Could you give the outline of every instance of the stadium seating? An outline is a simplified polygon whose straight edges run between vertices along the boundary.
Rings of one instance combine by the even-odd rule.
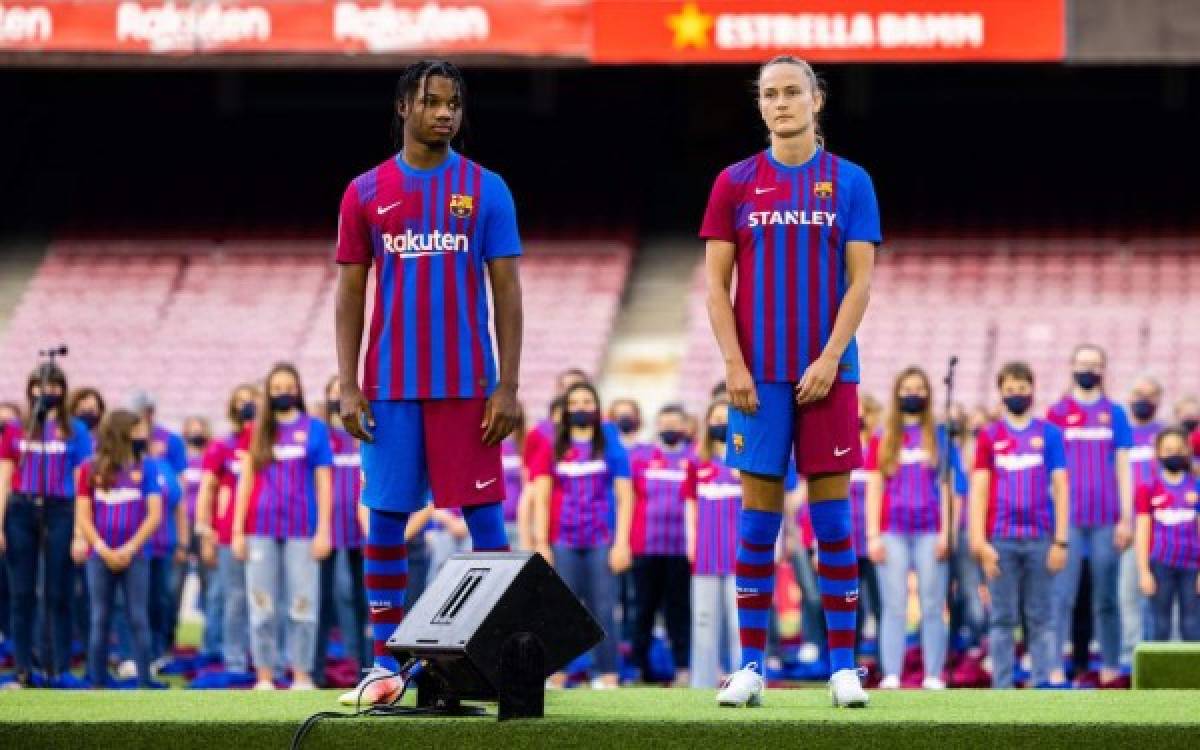
[[[1147,370],[1163,380],[1169,398],[1200,391],[1200,373],[1194,365],[1200,352],[1200,328],[1192,324],[1200,305],[1193,291],[1200,287],[1200,238],[1166,238],[1123,242],[1113,239],[898,239],[878,255],[870,307],[860,333],[864,389],[884,397],[889,392],[894,372],[908,364],[922,364],[940,381],[949,355],[958,355],[958,399],[968,404],[993,402],[992,374],[1007,359],[1028,359],[1038,375],[1038,400],[1044,405],[1067,388],[1071,347],[1085,341],[1103,345],[1110,354],[1109,382],[1121,398],[1134,375]],[[692,297],[687,350],[682,378],[687,403],[703,405],[711,384],[723,376],[723,367],[710,334],[703,304],[703,278],[698,269]]]
[[[177,426],[185,415],[200,412],[222,422],[223,405],[233,384],[261,378],[273,361],[292,360],[299,366],[310,402],[320,402],[320,389],[334,371],[334,270],[326,242],[307,240],[245,240],[221,242],[192,240],[56,241],[32,280],[0,342],[0,393],[19,395],[38,349],[66,341],[72,351],[65,363],[73,386],[97,385],[114,405],[120,405],[137,388],[147,388],[158,396],[161,420]],[[522,265],[526,315],[522,395],[539,416],[552,390],[554,373],[571,364],[596,369],[601,363],[630,265],[631,247],[621,242],[555,240],[529,243]]]

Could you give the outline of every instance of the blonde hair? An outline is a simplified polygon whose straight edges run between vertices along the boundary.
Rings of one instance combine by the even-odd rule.
[[[759,68],[758,75],[755,83],[757,91],[763,74],[767,68],[773,65],[784,64],[800,67],[808,81],[814,95],[820,95],[823,100],[826,94],[823,84],[810,64],[803,59],[790,55],[780,55],[770,59]],[[814,111],[813,118],[814,135],[817,146],[823,148],[825,144],[824,136],[821,130],[818,113]]]

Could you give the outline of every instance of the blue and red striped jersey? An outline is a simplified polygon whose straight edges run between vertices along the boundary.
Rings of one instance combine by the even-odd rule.
[[[73,498],[75,494],[74,472],[92,453],[92,441],[86,425],[79,419],[71,419],[71,436],[62,435],[57,422],[48,419],[38,440],[25,436],[22,424],[15,421],[5,425],[0,436],[0,461],[11,461],[14,465],[11,489],[19,493],[59,498]]]
[[[306,414],[302,414],[289,424],[280,423],[274,444],[272,462],[257,472],[256,485],[247,514],[245,534],[276,538],[311,538],[315,532],[317,516],[314,475],[317,468],[332,466],[332,453],[327,426]]]
[[[1017,429],[1004,420],[993,422],[981,430],[977,437],[974,469],[990,471],[990,484],[986,528],[989,539],[1036,538],[1055,533],[1051,480],[1054,471],[1067,469],[1062,433],[1055,425],[1040,419],[1034,419],[1022,429]]]
[[[358,512],[362,482],[361,459],[357,440],[344,429],[328,426],[332,455],[332,505],[331,544],[334,549],[360,548],[365,541],[358,519]]]
[[[117,549],[131,540],[147,517],[149,499],[153,496],[161,497],[161,483],[159,473],[159,462],[148,459],[139,464],[121,468],[106,488],[92,487],[92,478],[95,467],[92,461],[85,462],[80,470],[80,491],[90,497],[92,502],[92,519],[98,535],[110,549]],[[149,553],[149,543],[140,552],[144,555]]]
[[[686,501],[695,502],[695,553],[692,568],[693,575],[731,575],[735,572],[739,532],[739,518],[742,496],[741,480],[736,472],[715,456],[710,460],[690,463],[688,483],[684,491]]]
[[[180,503],[183,499],[183,491],[180,477],[166,455],[156,457],[150,454],[143,463],[156,465],[159,486],[163,501],[163,514],[162,521],[156,528],[147,545],[150,557],[157,559],[165,559],[174,553],[179,535],[179,531],[176,514]]]
[[[715,181],[700,232],[702,238],[735,243],[736,285],[734,310],[739,343],[750,371],[758,382],[798,382],[808,365],[821,354],[831,332],[848,284],[845,253],[847,241],[882,242],[877,202],[871,180],[862,167],[820,148],[807,163],[792,167],[781,164],[767,150],[723,170]],[[840,381],[859,382],[858,344],[852,339],[840,361]]]
[[[684,489],[689,470],[696,460],[689,449],[666,450],[652,445],[648,451],[640,451],[631,464],[634,493],[634,503],[630,546],[635,555],[659,555],[686,556],[685,496]]]
[[[1200,500],[1200,491],[1196,479],[1185,476],[1180,482],[1170,483],[1158,473],[1150,483],[1138,485],[1135,500],[1136,513],[1150,516],[1152,521],[1149,557],[1153,561],[1176,568],[1200,569],[1200,527],[1197,523],[1197,504]]]
[[[537,452],[534,463],[529,467],[531,481],[546,476],[552,477],[553,484],[550,513],[550,541],[554,544],[572,548],[589,548],[609,546],[613,541],[614,480],[621,478],[630,479],[630,466],[626,450],[617,440],[606,440],[604,455],[594,456],[591,441],[573,441],[560,460],[555,460],[553,450]]]
[[[502,443],[502,463],[503,475],[506,491],[505,498],[503,502],[503,517],[506,522],[515,522],[517,518],[517,511],[523,489],[523,482],[522,478],[523,466],[522,457],[517,449],[515,440],[511,436]]]
[[[881,531],[902,534],[929,533],[940,531],[942,526],[941,499],[938,476],[937,456],[931,456],[924,446],[921,425],[904,425],[899,448],[896,471],[890,476],[883,477]],[[950,463],[953,491],[960,495],[966,492],[966,480],[958,450],[947,438],[945,428],[937,427],[935,434],[936,449],[946,452]],[[883,434],[877,433],[869,443],[865,467],[869,471],[881,471],[880,454]]]
[[[1158,468],[1154,448],[1155,441],[1160,431],[1164,428],[1163,424],[1157,421],[1152,421],[1145,424],[1131,426],[1131,435],[1132,443],[1128,455],[1135,488],[1140,485],[1153,483],[1158,476]]]
[[[485,264],[495,259],[520,255],[521,248],[512,196],[502,178],[452,150],[441,166],[419,171],[406,164],[399,154],[352,180],[341,202],[336,259],[338,263],[375,266],[375,297],[363,375],[363,391],[369,399],[481,398],[491,393],[497,378],[490,333]]]
[[[1047,418],[1062,430],[1070,479],[1071,525],[1085,528],[1114,524],[1121,519],[1116,467],[1116,451],[1132,447],[1132,432],[1125,409],[1105,396],[1090,404],[1080,402],[1070,396],[1066,396],[1050,408]]]

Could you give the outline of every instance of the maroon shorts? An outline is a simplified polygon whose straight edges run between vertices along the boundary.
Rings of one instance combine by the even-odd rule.
[[[361,447],[364,482],[362,503],[371,509],[398,512],[415,512],[427,504],[430,492],[437,508],[454,508],[500,502],[505,498],[501,445],[489,446],[483,443],[483,422],[486,399],[460,399],[372,401],[371,407],[375,422],[374,443],[363,443]]]

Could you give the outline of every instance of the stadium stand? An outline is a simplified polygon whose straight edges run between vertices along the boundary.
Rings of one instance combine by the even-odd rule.
[[[310,401],[315,401],[326,379],[335,372],[333,336],[335,270],[328,256],[328,244],[320,241],[68,240],[53,242],[16,307],[0,348],[10,356],[0,363],[0,386],[5,393],[19,394],[38,349],[66,341],[71,350],[67,366],[73,385],[95,385],[119,403],[137,388],[149,389],[158,397],[160,419],[176,426],[187,414],[202,413],[220,421],[228,390],[239,381],[260,378],[273,361],[294,360],[303,374]],[[631,248],[617,241],[556,241],[530,242],[522,265],[526,312],[522,394],[539,416],[552,391],[554,373],[570,364],[596,369],[602,361],[630,265]]]
[[[1200,355],[1200,331],[1189,324],[1200,305],[1191,292],[1200,284],[1200,237],[1166,238],[1134,241],[1086,237],[1071,239],[907,239],[889,243],[878,257],[870,307],[860,333],[864,389],[882,395],[890,390],[892,373],[911,363],[923,364],[937,378],[951,353],[959,356],[958,394],[966,404],[990,403],[993,391],[992,374],[1006,359],[1028,359],[1038,376],[1038,399],[1045,406],[1067,386],[1069,348],[1076,343],[1094,342],[1108,349],[1110,381],[1119,396],[1137,373],[1147,370],[1161,378],[1170,397],[1200,391],[1200,377],[1190,364]],[[709,387],[725,373],[706,321],[702,268],[697,269],[692,289],[687,349],[682,378],[685,402],[697,407],[705,402]]]

